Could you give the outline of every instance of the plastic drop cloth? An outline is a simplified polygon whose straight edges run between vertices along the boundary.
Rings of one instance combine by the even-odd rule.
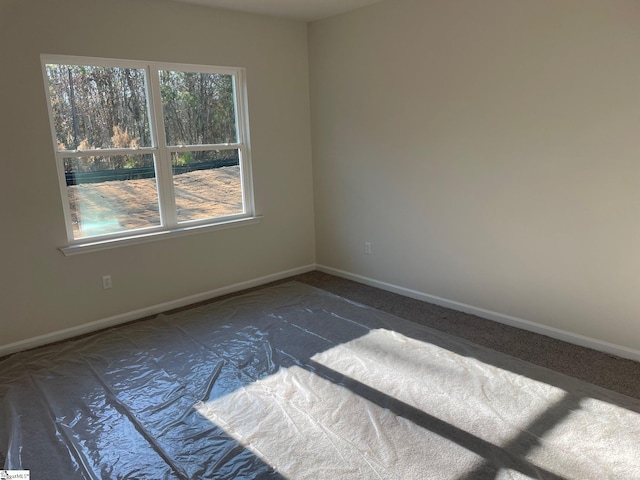
[[[640,479],[640,402],[423,327],[294,281],[152,320],[127,325],[82,339],[19,354],[0,362],[0,465],[5,469],[29,469],[33,479],[200,479],[217,478],[360,479],[383,478],[412,479]]]

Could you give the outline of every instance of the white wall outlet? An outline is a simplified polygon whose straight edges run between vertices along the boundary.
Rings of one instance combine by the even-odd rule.
[[[367,255],[371,255],[372,253],[372,243],[370,242],[365,242],[364,245],[364,253]]]
[[[103,289],[108,289],[112,288],[112,280],[111,275],[105,275],[102,277],[102,281]]]

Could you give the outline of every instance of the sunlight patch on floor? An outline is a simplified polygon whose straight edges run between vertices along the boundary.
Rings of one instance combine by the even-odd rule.
[[[563,390],[512,372],[480,362],[474,358],[462,356],[435,345],[410,338],[397,332],[383,329],[377,329],[364,336],[312,356],[313,360],[406,403],[493,444],[502,445],[517,435],[522,427],[533,421],[550,406],[562,399],[565,394]]]
[[[197,410],[205,417],[222,428],[235,439],[281,473],[290,478],[333,478],[348,479],[377,478],[456,478],[473,469],[483,459],[453,442],[425,429],[374,404],[350,391],[300,367],[290,367],[218,399],[197,405]]]
[[[574,475],[578,474],[579,478],[620,478],[619,466],[628,464],[631,459],[637,459],[638,447],[640,443],[640,430],[638,426],[639,414],[616,405],[592,398],[583,398],[578,409],[573,410],[560,422],[555,425],[542,436],[542,446],[535,448],[528,456],[535,463],[544,464],[552,461],[557,464],[556,471],[561,472],[570,472]],[[635,474],[633,470],[629,470],[627,478],[634,478]]]
[[[611,478],[638,447],[637,414],[608,403],[569,394],[562,389],[452,351],[385,329],[375,329],[365,335],[316,354],[299,366],[286,368],[223,397],[195,406],[199,412],[284,475],[293,478],[389,478],[462,479],[484,471],[496,478],[534,478],[539,474],[571,478],[577,471],[585,478]],[[611,441],[622,439],[629,442],[627,446],[612,446]]]

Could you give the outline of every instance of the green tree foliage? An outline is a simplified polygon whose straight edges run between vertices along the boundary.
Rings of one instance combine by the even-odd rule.
[[[136,140],[139,146],[151,146],[151,140],[147,104],[146,99],[144,70],[136,69],[65,65],[47,65],[47,71],[50,95],[58,144],[69,150],[76,150],[83,143],[99,148],[118,148],[113,143],[114,127],[130,133]]]
[[[172,71],[160,71],[160,80],[166,137],[167,145],[188,145],[237,143],[232,77],[227,75]],[[206,152],[194,152],[197,161],[201,161]]]
[[[52,64],[46,66],[54,122],[59,150],[87,150],[111,148],[131,148],[152,146],[147,97],[145,71],[142,69]],[[189,145],[237,143],[235,111],[232,76],[219,74],[167,71],[159,71],[166,140],[169,145]],[[79,158],[70,153],[70,158],[65,161],[65,168],[68,172],[149,166],[148,155],[126,155]],[[207,160],[209,153],[204,150],[181,156],[181,164]]]

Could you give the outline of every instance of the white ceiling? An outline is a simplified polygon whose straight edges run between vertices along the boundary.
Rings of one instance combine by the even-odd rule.
[[[305,21],[313,21],[342,13],[381,1],[382,0],[173,0],[181,2],[197,4],[226,9],[283,17]]]

